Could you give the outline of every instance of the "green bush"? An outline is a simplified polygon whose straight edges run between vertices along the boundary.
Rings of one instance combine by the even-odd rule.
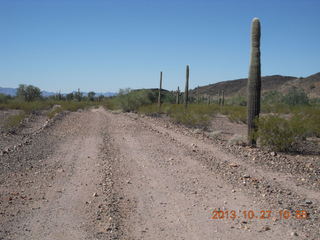
[[[7,103],[11,98],[12,100],[12,97],[8,95],[2,94],[0,94],[0,104],[5,103]]]
[[[260,145],[271,150],[278,151],[288,151],[295,150],[296,144],[303,140],[305,136],[305,130],[302,124],[301,119],[295,117],[290,119],[284,119],[277,115],[270,115],[268,116],[260,117],[257,124],[258,126],[258,130],[256,136],[258,139]]]
[[[141,106],[146,105],[153,103],[154,100],[155,102],[155,93],[150,90],[138,90],[124,89],[120,89],[118,95],[112,98],[107,99],[104,104],[104,106],[108,109],[114,110],[116,109],[120,109],[125,112],[133,111],[137,111]]]
[[[263,93],[262,98],[262,104],[265,104],[272,105],[281,103],[283,98],[283,94],[277,91],[270,91]]]
[[[288,105],[294,106],[295,105],[308,105],[309,103],[309,99],[307,95],[303,89],[293,88],[291,88],[287,94],[283,97],[282,102]]]
[[[219,105],[195,104],[190,104],[185,111],[183,104],[163,104],[161,109],[163,113],[168,114],[174,122],[185,125],[191,127],[205,127],[209,126],[210,122],[210,118],[214,115],[219,111]],[[139,113],[150,115],[157,114],[158,112],[158,107],[155,103],[151,105],[147,105],[141,106],[138,110]]]
[[[246,106],[247,104],[247,98],[245,96],[239,95],[235,95],[237,96],[234,96],[228,99],[226,99],[226,103],[229,105],[233,105]]]
[[[23,112],[21,112],[21,113],[13,115],[7,118],[5,122],[4,127],[7,129],[11,129],[19,126],[24,118],[26,117],[26,114]]]
[[[238,106],[224,105],[220,110],[220,112],[228,117],[231,121],[241,123],[246,123],[247,121],[247,108],[243,106]]]
[[[180,111],[174,112],[170,115],[175,123],[183,124],[190,127],[199,127],[203,128],[209,126],[210,122],[210,120],[209,115],[205,114],[200,114],[196,112],[191,110],[186,110],[188,111]]]
[[[293,118],[300,122],[302,126],[305,131],[305,136],[308,137],[320,137],[320,108],[307,106],[305,107],[301,107],[293,109]]]
[[[53,118],[56,114],[61,112],[64,110],[60,107],[58,107],[48,113],[47,116],[49,119]]]

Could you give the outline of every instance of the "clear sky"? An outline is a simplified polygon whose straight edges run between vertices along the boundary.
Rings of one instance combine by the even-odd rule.
[[[93,90],[98,92],[107,91],[116,91],[120,88],[143,88],[158,87],[160,70],[164,72],[163,88],[175,89],[184,85],[186,63],[190,65],[190,88],[220,81],[247,77],[250,49],[250,25],[253,17],[260,17],[262,28],[261,50],[262,54],[262,75],[270,75],[277,74],[297,76],[307,76],[320,71],[320,0],[314,0],[0,0],[0,87],[17,87],[19,83],[33,84],[44,90],[68,92],[79,88],[84,91]]]

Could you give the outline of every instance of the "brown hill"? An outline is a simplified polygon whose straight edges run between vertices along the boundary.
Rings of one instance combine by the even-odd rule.
[[[275,90],[284,93],[288,92],[289,88],[295,87],[304,89],[305,91],[311,98],[320,97],[320,73],[315,74],[304,78],[299,78],[291,76],[287,76],[275,75],[262,77],[262,93],[269,91]],[[247,78],[243,78],[245,79],[240,79],[220,82],[196,88],[190,91],[190,95],[195,95],[198,91],[200,95],[217,95],[219,91],[224,90],[226,97],[230,97],[236,95],[246,95]]]

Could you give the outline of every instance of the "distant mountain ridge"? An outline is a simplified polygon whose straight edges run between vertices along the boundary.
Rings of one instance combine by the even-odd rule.
[[[307,93],[310,98],[320,98],[320,72],[304,78],[298,77],[277,75],[267,76],[262,77],[262,93],[269,91],[278,91],[282,93],[286,93],[293,87],[301,88]],[[247,92],[247,77],[242,79],[232,80],[220,82],[203,86],[201,86],[190,91],[190,96],[197,94],[197,91],[201,95],[217,95],[220,91],[224,90],[225,96],[230,97],[236,95],[240,95],[244,96]]]
[[[301,88],[307,93],[310,98],[320,98],[320,72],[304,78],[300,77],[288,76],[277,75],[267,76],[262,77],[262,93],[269,91],[278,91],[282,93],[286,93],[293,87]],[[237,95],[245,96],[247,92],[247,78],[240,79],[224,81],[199,87],[194,89],[190,90],[190,96],[194,96],[197,92],[201,95],[207,95],[216,96],[220,91],[224,90],[225,96],[229,97]],[[4,88],[0,87],[0,93],[8,95],[15,96],[16,94],[16,88]],[[102,95],[105,96],[114,96],[118,93],[110,92],[103,92],[99,93],[96,93],[96,96]],[[42,91],[43,96],[48,97],[57,94],[53,92]],[[83,92],[84,95],[87,95],[87,92]],[[64,92],[63,95],[67,95]]]
[[[0,93],[3,94],[13,96],[15,96],[17,91],[17,88],[4,88],[0,87]],[[98,96],[102,95],[107,97],[116,95],[118,93],[110,92],[96,92],[96,96]],[[42,91],[42,96],[47,97],[52,96],[57,94],[57,93],[45,91]],[[89,93],[87,92],[81,92],[86,96]],[[66,95],[66,93],[62,93],[62,95]]]

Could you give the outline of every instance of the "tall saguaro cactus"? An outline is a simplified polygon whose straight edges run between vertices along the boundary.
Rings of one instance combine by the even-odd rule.
[[[176,104],[179,104],[180,102],[180,91],[179,86],[178,86],[176,94]]]
[[[161,70],[160,75],[160,84],[159,88],[158,101],[158,110],[160,113],[161,109],[161,97],[162,83],[162,76],[163,74]]]
[[[253,135],[257,128],[255,120],[259,117],[260,109],[261,87],[261,73],[260,50],[260,38],[261,36],[260,21],[258,18],[254,18],[252,22],[251,31],[251,56],[247,89],[247,113],[248,135],[248,145],[252,146],[256,146],[256,141]]]
[[[184,101],[184,105],[185,109],[187,109],[188,103],[188,99],[189,83],[189,65],[187,65],[186,68],[186,79],[185,86]]]

